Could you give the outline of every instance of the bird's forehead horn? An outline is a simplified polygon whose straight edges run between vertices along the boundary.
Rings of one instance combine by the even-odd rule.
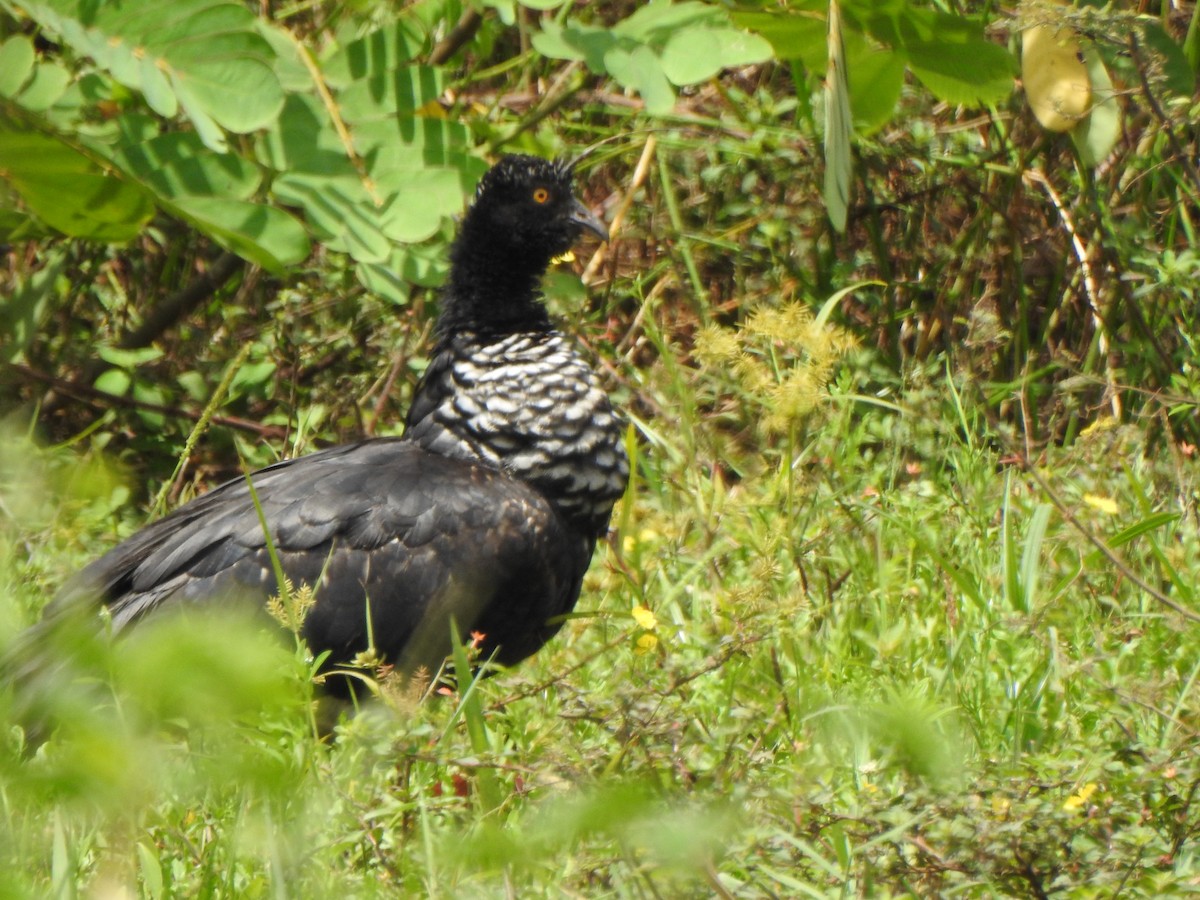
[[[491,168],[480,181],[476,190],[476,199],[493,186],[522,184],[534,181],[554,181],[570,186],[573,180],[574,170],[574,161],[563,158],[552,160],[547,160],[540,157],[525,155],[509,155],[504,157]]]

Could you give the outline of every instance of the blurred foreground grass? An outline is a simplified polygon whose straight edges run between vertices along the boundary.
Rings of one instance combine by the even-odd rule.
[[[1146,455],[1135,428],[1092,428],[1069,450],[1047,450],[1037,470],[1045,486],[1014,464],[1012,448],[958,400],[963,386],[932,370],[864,393],[872,354],[854,351],[833,381],[826,404],[737,472],[739,428],[700,428],[688,411],[722,396],[748,403],[736,370],[643,370],[636,389],[683,416],[673,431],[642,421],[637,494],[589,576],[578,619],[528,665],[419,706],[374,703],[323,742],[314,728],[309,664],[264,621],[197,615],[150,624],[112,646],[86,629],[52,648],[66,664],[37,702],[60,726],[36,751],[24,746],[14,709],[7,705],[0,775],[0,896],[555,896],[1043,896],[1182,895],[1200,888],[1196,677],[1200,669],[1198,624],[1130,582],[1130,571],[1186,610],[1195,608],[1197,473],[1189,459]],[[119,478],[65,448],[41,450],[10,432],[3,455],[4,636],[27,624],[66,574],[128,529]],[[777,378],[791,370],[776,346]]]

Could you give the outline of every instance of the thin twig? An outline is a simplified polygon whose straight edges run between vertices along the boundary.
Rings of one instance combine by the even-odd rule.
[[[315,87],[348,158],[370,198],[376,207],[383,207],[383,200],[367,170],[365,164],[355,149],[353,139],[347,126],[341,116],[340,109],[327,84],[320,68],[305,45],[290,31],[283,29],[284,33],[291,39],[298,57],[307,69]]]
[[[473,37],[483,20],[482,14],[474,9],[468,9],[448,33],[444,39],[435,46],[427,59],[427,64],[434,66],[440,65],[446,62],[464,45]]]
[[[183,288],[173,293],[151,309],[139,327],[121,336],[116,345],[121,349],[138,349],[149,346],[153,341],[211,296],[231,278],[245,264],[244,260],[232,252],[223,251],[200,276]]]
[[[1023,172],[1023,178],[1041,186],[1057,210],[1068,233],[1077,258],[1080,262],[1085,291],[1090,311],[1097,330],[1100,352],[1104,358],[1106,385],[1113,417],[1119,421],[1123,417],[1119,391],[1117,391],[1111,358],[1107,324],[1105,320],[1106,310],[1102,313],[1103,303],[1093,269],[1089,251],[1082,239],[1066,206],[1044,173],[1036,168]]]
[[[1200,613],[1180,604],[1147,582],[1106,543],[1093,532],[1078,521],[1065,502],[1053,489],[1031,460],[1023,456],[1018,456],[1023,467],[1037,483],[1043,492],[1067,522],[1105,557],[1117,570],[1125,578],[1148,594],[1155,600],[1192,622],[1200,622]]]
[[[610,240],[600,245],[585,268],[581,278],[585,285],[592,284],[596,273],[604,261],[612,241],[619,232],[634,197],[647,178],[654,156],[657,141],[655,135],[652,133],[647,136],[640,159],[635,169],[631,182],[617,205],[617,209],[609,226]]]
[[[202,412],[143,401],[102,391],[86,385],[68,381],[21,364],[5,362],[5,367],[47,385],[56,392],[76,399],[101,409],[117,406],[197,421],[201,418]],[[283,439],[287,432],[282,426],[266,425],[236,417],[213,415],[210,423],[256,434],[261,437],[277,440]]]

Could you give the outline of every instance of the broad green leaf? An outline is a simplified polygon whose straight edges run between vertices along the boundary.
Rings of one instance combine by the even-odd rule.
[[[720,26],[728,23],[727,13],[719,7],[699,2],[672,3],[668,0],[655,0],[637,8],[635,12],[615,25],[611,30],[615,35],[658,46],[664,46],[667,41],[679,32],[698,26]]]
[[[148,194],[141,188],[103,170],[88,157],[56,138],[36,132],[23,130],[0,119],[0,174],[22,198],[30,210],[45,223],[68,236],[118,242],[128,240],[140,234],[144,224],[154,214],[154,207]]]
[[[1089,114],[1072,129],[1071,137],[1085,166],[1098,166],[1110,153],[1120,137],[1122,130],[1121,111],[1111,79],[1098,51],[1092,46],[1083,51],[1094,102]]]
[[[909,57],[909,65],[915,75],[938,99],[951,104],[973,106],[999,103],[1011,94],[1014,86],[1014,59],[1005,48],[985,40],[974,40],[962,43],[942,42],[908,42],[903,46]]]
[[[1187,62],[1193,73],[1200,73],[1200,8],[1193,6],[1189,25],[1184,40],[1182,51]]]
[[[628,53],[640,45],[629,38],[619,39],[612,30],[577,24],[565,28],[553,22],[545,22],[541,33],[533,37],[534,48],[540,53],[551,58],[584,61],[590,70],[598,74],[608,74],[606,56],[610,50],[620,47]]]
[[[1146,21],[1142,25],[1147,45],[1157,53],[1161,60],[1161,70],[1167,90],[1180,96],[1191,97],[1196,87],[1196,76],[1185,55],[1183,47],[1168,34],[1158,22]]]
[[[740,27],[752,30],[770,42],[777,58],[790,60],[799,59],[810,72],[824,72],[827,59],[827,25],[824,7],[804,13],[788,12],[734,12],[732,16],[733,22]]]
[[[34,112],[44,112],[56,103],[62,96],[71,80],[70,72],[54,63],[43,63],[36,66],[32,77],[24,86],[15,99],[22,107]]]
[[[384,299],[396,305],[404,305],[409,302],[411,283],[400,274],[406,252],[406,248],[396,248],[388,259],[381,263],[359,263],[355,269],[356,278],[373,295]]]
[[[344,118],[353,122],[393,116],[397,113],[411,113],[440,97],[444,89],[441,69],[427,66],[405,66],[378,76],[355,81],[346,86],[338,95],[338,106]]]
[[[515,0],[478,0],[483,7],[494,9],[502,24],[510,27],[516,23],[516,4]]]
[[[324,60],[321,67],[323,75],[332,87],[344,87],[357,80],[379,76],[414,60],[424,49],[426,41],[424,37],[414,25],[408,22],[397,22],[368,34],[347,44]]]
[[[165,200],[186,196],[223,197],[244,200],[252,196],[261,182],[261,174],[252,164],[233,154],[216,154],[207,149],[194,133],[174,132],[155,137],[146,141],[119,147],[114,154],[114,161]]]
[[[893,51],[873,48],[862,40],[856,52],[847,47],[847,73],[852,113],[856,131],[861,134],[868,134],[883,126],[891,119],[903,87],[906,66],[903,55]]]
[[[389,189],[390,198],[380,217],[381,227],[387,236],[401,243],[413,243],[425,240],[437,232],[445,217],[461,209],[464,195],[459,171],[449,169],[427,168],[393,173],[381,173],[380,183]]]
[[[645,102],[647,112],[654,114],[665,114],[674,107],[675,93],[663,70],[661,61],[648,46],[638,46],[631,52],[619,47],[613,47],[604,55],[605,66],[610,75],[622,85],[637,91]]]
[[[520,5],[527,8],[544,11],[559,8],[568,0],[521,0]]]
[[[306,259],[310,250],[308,235],[302,225],[284,211],[267,205],[220,197],[188,196],[163,205],[190,221],[227,249],[275,273]]]
[[[831,222],[838,232],[844,232],[847,223],[853,167],[851,146],[852,128],[851,111],[838,0],[832,0],[829,10],[828,53],[828,65],[825,83],[825,136],[824,140],[825,164],[823,195]]]
[[[270,44],[258,33],[255,16],[244,6],[224,0],[175,0],[168,4],[144,0],[127,0],[121,3],[93,3],[88,0],[34,0],[20,5],[20,12],[58,35],[76,51],[90,56],[120,83],[143,94],[151,107],[162,116],[173,116],[181,106],[208,147],[219,150],[226,148],[222,129],[242,134],[265,126],[275,118],[283,103],[283,92],[272,66],[275,56]]]
[[[23,35],[14,35],[6,40],[0,47],[0,96],[15,97],[22,87],[32,76],[35,59],[35,52],[31,41]]]
[[[732,28],[691,28],[677,33],[667,42],[662,54],[662,69],[667,78],[676,85],[688,85],[705,80],[719,73],[722,69],[762,62],[773,57],[770,43],[762,37]]]
[[[929,8],[919,7],[906,0],[848,0],[843,5],[844,29],[869,35],[881,44],[897,49],[907,49],[914,44],[929,44],[942,46],[986,41],[981,21]]]

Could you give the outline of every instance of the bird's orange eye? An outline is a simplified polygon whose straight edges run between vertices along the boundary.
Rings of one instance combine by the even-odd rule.
[[[548,202],[550,198],[550,192],[547,188],[539,187],[534,189],[532,196],[533,201],[540,205]]]

